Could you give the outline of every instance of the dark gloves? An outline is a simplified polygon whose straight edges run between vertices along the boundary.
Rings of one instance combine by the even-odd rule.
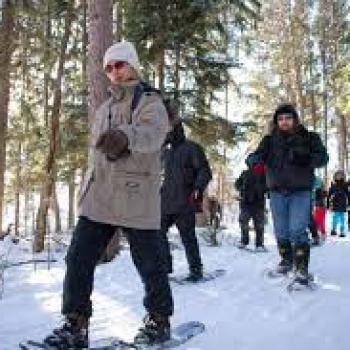
[[[120,158],[128,154],[129,153],[128,148],[128,139],[126,135],[122,131],[115,129],[110,129],[102,134],[97,141],[96,148],[106,155],[107,160],[111,161],[115,161]]]
[[[296,147],[291,149],[289,155],[289,159],[290,163],[291,163],[298,166],[306,166],[310,165],[311,161],[311,155],[309,150],[304,147]]]
[[[190,194],[189,199],[189,204],[194,208],[196,212],[202,212],[203,208],[203,195],[201,191],[199,190],[195,190]]]
[[[266,170],[266,165],[262,162],[257,162],[252,165],[252,170],[255,175],[260,175],[260,176],[265,174]]]

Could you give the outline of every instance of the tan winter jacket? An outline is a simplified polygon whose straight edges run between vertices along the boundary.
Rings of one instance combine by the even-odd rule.
[[[89,166],[80,191],[80,215],[85,216],[94,221],[124,227],[140,229],[160,229],[160,150],[168,130],[168,116],[160,96],[155,92],[144,92],[135,110],[131,116],[131,105],[135,87],[138,82],[128,84],[111,88],[111,98],[106,101],[98,109],[93,123],[89,156]],[[103,153],[95,147],[100,135],[110,127],[118,129],[127,134],[130,154],[114,162],[108,161]]]

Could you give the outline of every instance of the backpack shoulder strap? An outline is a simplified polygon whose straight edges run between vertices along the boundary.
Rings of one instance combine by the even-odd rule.
[[[153,87],[147,83],[143,81],[139,81],[141,82],[135,87],[134,94],[131,106],[131,114],[135,111],[140,101],[143,94],[149,92],[155,92],[159,94],[161,96],[161,91]]]

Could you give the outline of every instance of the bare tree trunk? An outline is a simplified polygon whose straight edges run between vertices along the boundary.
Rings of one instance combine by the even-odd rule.
[[[106,50],[113,42],[113,0],[99,0],[101,1],[88,0],[89,30],[88,72],[89,100],[89,122],[92,123],[96,109],[107,99],[108,95],[107,93],[108,81],[102,67],[103,57]],[[106,250],[105,254],[112,251],[117,253],[119,245],[119,236],[115,236],[110,242],[111,246],[109,245]]]
[[[32,232],[35,232],[36,219],[35,215],[36,209],[35,211],[35,207],[32,212]]]
[[[119,42],[122,40],[123,36],[123,20],[124,16],[123,11],[123,2],[122,0],[118,0],[116,4],[116,34],[115,36],[117,41]]]
[[[24,216],[24,224],[25,228],[24,233],[27,234],[27,215],[28,187],[26,179],[27,171],[27,164],[26,160],[28,156],[28,139],[27,139],[29,127],[29,118],[28,113],[25,112],[26,94],[28,87],[28,69],[27,58],[28,38],[27,33],[24,29],[21,33],[21,42],[20,44],[22,48],[21,61],[21,73],[22,85],[21,89],[20,112],[21,120],[25,121],[23,137],[18,140],[17,156],[16,163],[16,180],[15,203],[15,234],[19,236],[20,219],[21,221],[20,210],[20,196],[24,191]],[[23,24],[28,27],[29,20],[23,19]]]
[[[49,125],[49,84],[51,64],[49,62],[50,57],[51,35],[51,18],[50,1],[47,1],[46,16],[45,37],[44,60],[44,119],[47,130]]]
[[[88,89],[87,66],[88,44],[88,35],[87,22],[88,18],[87,9],[88,11],[87,4],[87,0],[82,0],[83,14],[83,24],[82,47],[82,80],[83,90],[82,105],[82,109],[87,117],[89,113],[88,102]],[[87,167],[87,162],[82,167],[82,173],[85,174]],[[86,152],[88,153],[88,149]]]
[[[174,99],[177,103],[179,101],[180,95],[180,91],[179,93],[180,87],[180,73],[181,53],[181,47],[179,43],[176,43],[175,54],[175,63],[174,82]]]
[[[294,7],[291,22],[292,37],[293,47],[297,48],[293,54],[294,62],[295,80],[297,95],[298,107],[299,105],[301,119],[304,123],[306,104],[305,106],[304,85],[303,77],[304,75],[304,56],[306,33],[307,24],[306,21],[306,0],[300,0],[294,3]]]
[[[68,182],[69,196],[69,201],[68,220],[68,228],[70,229],[74,227],[75,219],[75,172],[73,169],[72,172],[70,174]]]
[[[17,155],[16,164],[16,170],[15,199],[15,235],[19,237],[19,232],[20,212],[20,199],[21,179],[21,161],[22,145],[21,141],[18,141]]]
[[[338,147],[339,151],[338,154],[339,166],[342,170],[346,171],[347,145],[347,124],[346,119],[344,115],[338,106],[339,104],[339,97],[341,93],[343,76],[340,78],[333,75],[331,76],[332,82],[333,97],[335,108],[336,123],[338,134]],[[339,42],[343,36],[342,27],[343,27],[344,19],[341,14],[340,10],[336,3],[337,2],[332,2],[332,16],[331,20],[332,24],[330,32],[332,40],[331,41],[331,55],[333,64],[335,69],[336,69],[342,56],[342,50],[339,50]]]
[[[113,0],[101,0],[97,1],[93,0],[88,0],[88,6],[89,28],[88,34],[89,38],[88,61],[88,75],[89,97],[89,121],[91,125],[96,109],[106,100],[108,96],[107,92],[108,82],[102,66],[103,58],[105,51],[113,42]]]
[[[55,182],[53,186],[52,199],[52,203],[55,219],[55,233],[58,234],[62,231],[61,224],[60,210],[58,198],[57,193],[57,186]]]
[[[86,112],[88,111],[88,95],[87,74],[87,53],[88,41],[87,20],[87,0],[82,0],[83,14],[83,25],[82,46],[82,71],[83,93],[83,111]]]
[[[316,133],[317,129],[317,114],[316,109],[315,94],[314,90],[312,91],[311,92],[311,109],[312,123],[313,129]],[[313,86],[312,88],[314,88]]]
[[[296,62],[297,66],[295,67],[296,73],[296,80],[297,92],[298,104],[300,112],[300,117],[303,123],[305,119],[305,101],[304,97],[303,88],[302,74],[300,62],[299,63],[297,59]]]
[[[20,205],[20,195],[18,191],[16,191],[15,196],[15,226],[14,230],[15,236],[19,237],[19,225],[20,217],[19,219]]]
[[[43,110],[44,114],[44,121],[46,128],[48,131],[48,138],[50,134],[49,131],[49,88],[50,66],[48,62],[50,55],[51,22],[50,3],[51,2],[47,2],[46,13],[45,37],[44,46],[44,84],[43,88],[44,96],[44,106]],[[35,225],[33,222],[33,226],[37,228],[34,231],[35,235],[34,239],[33,250],[38,252],[44,249],[44,240],[47,228],[47,211],[49,206],[50,197],[44,198],[43,187],[42,192],[40,196],[40,202],[37,215]]]
[[[11,58],[14,48],[13,44],[14,28],[14,19],[13,8],[10,1],[2,1],[0,31],[0,60],[1,64],[0,75],[0,231],[2,230],[3,222],[3,215],[4,183],[4,178],[6,166],[6,142],[8,122],[8,111],[10,88],[10,74]]]
[[[347,145],[347,122],[345,116],[338,110],[336,114],[337,116],[337,132],[339,139],[338,143],[339,151],[338,155],[339,159],[339,165],[342,170],[346,171]]]
[[[106,50],[113,42],[113,0],[99,0],[101,1],[88,0],[89,26],[89,41],[88,64],[89,103],[89,122],[92,123],[96,109],[107,99],[108,95],[107,93],[108,81],[102,67],[103,57]],[[111,241],[106,250],[105,254],[109,254],[113,251],[116,255],[119,250],[119,236],[115,236]]]
[[[24,159],[24,163],[22,166],[23,173],[22,180],[23,182],[22,187],[24,191],[24,235],[26,236],[28,232],[28,228],[29,208],[29,195],[28,191],[29,191],[27,178],[28,174],[28,164],[27,160],[30,152],[29,147],[29,142],[27,136],[29,133],[29,117],[28,113],[25,113],[26,93],[28,86],[28,61],[27,63],[28,55],[27,51],[28,43],[27,32],[23,31],[23,39],[22,68],[22,79],[23,83],[22,87],[21,106],[21,119],[25,118],[24,139],[23,149]]]
[[[158,87],[158,89],[162,92],[164,92],[165,74],[165,50],[161,49],[160,48],[160,52],[157,68]]]
[[[324,48],[322,49],[321,47],[322,72],[323,82],[323,107],[324,129],[323,131],[324,135],[324,143],[326,148],[328,148],[328,91],[327,93],[328,85],[328,76],[326,60],[326,53]],[[326,165],[324,169],[324,182],[328,184],[328,166]]]
[[[72,3],[69,3],[65,17],[65,24],[64,33],[61,44],[58,62],[57,78],[55,84],[56,87],[54,95],[54,99],[51,118],[50,143],[45,168],[45,174],[40,196],[40,203],[37,215],[36,224],[36,230],[33,250],[38,253],[43,250],[47,223],[47,214],[55,180],[56,168],[56,158],[59,145],[59,121],[62,93],[62,79],[64,71],[64,65],[66,57],[66,51],[69,39],[73,17]]]
[[[312,12],[310,8],[308,8],[307,33],[308,60],[309,78],[310,94],[311,114],[311,118],[313,130],[316,132],[317,130],[317,115],[316,96],[315,92],[316,86],[315,81],[314,66],[315,62],[313,50],[313,46],[314,46],[312,38],[311,29],[311,16],[312,16],[311,12]]]
[[[311,52],[310,54],[310,82],[311,90],[310,94],[311,104],[311,113],[313,130],[316,132],[317,130],[317,113],[315,95],[315,88],[317,88],[314,85],[313,62],[313,57]]]
[[[334,44],[332,36],[334,35],[335,27],[335,23],[332,23],[333,11],[333,6],[334,2],[331,0],[320,0],[319,3],[320,30],[319,34],[320,38],[319,46],[321,57],[323,92],[322,96],[323,98],[323,107],[324,131],[323,129],[325,147],[328,148],[329,116],[329,111],[332,100],[332,96],[330,91],[332,87],[332,76],[331,72],[334,67]],[[325,183],[328,183],[329,171],[328,165],[326,165],[324,169],[325,177]]]
[[[28,232],[28,223],[30,215],[29,210],[29,194],[27,189],[24,194],[24,235],[27,236]]]

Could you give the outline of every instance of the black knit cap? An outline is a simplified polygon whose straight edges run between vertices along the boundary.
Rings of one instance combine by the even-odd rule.
[[[293,116],[294,120],[298,122],[299,120],[299,116],[295,108],[292,104],[288,103],[283,103],[285,104],[280,104],[275,111],[273,118],[274,123],[277,124],[277,119],[279,115],[285,114],[289,114]]]

